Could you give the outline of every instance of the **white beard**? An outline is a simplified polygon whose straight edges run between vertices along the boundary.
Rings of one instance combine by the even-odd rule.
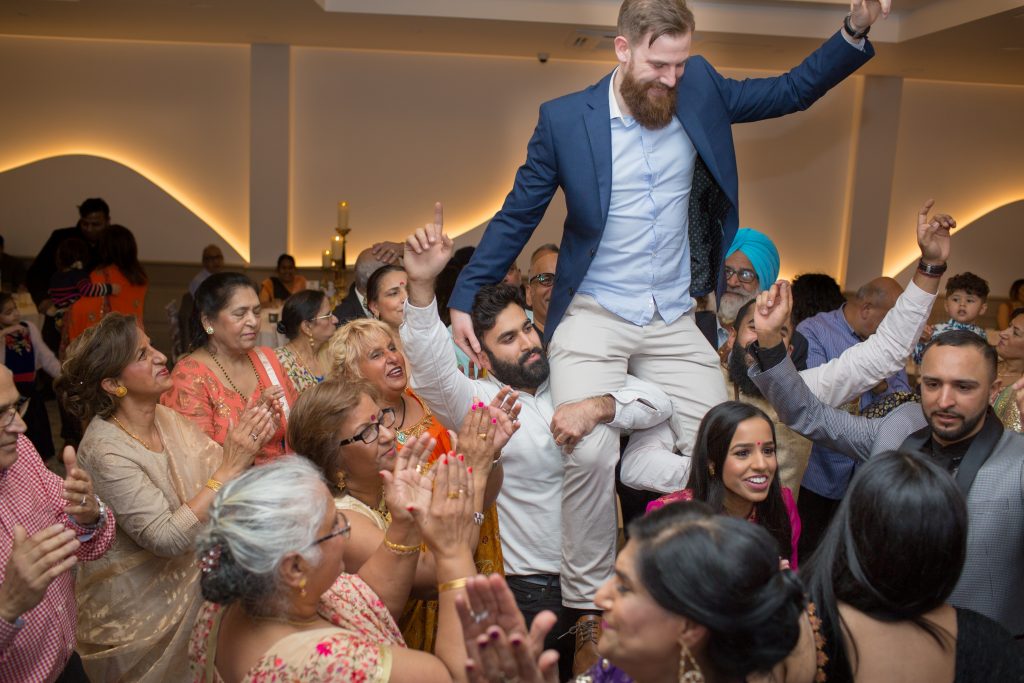
[[[735,321],[736,315],[741,307],[757,295],[752,294],[748,295],[729,292],[725,292],[722,296],[718,312],[718,318],[720,323],[724,326],[732,326]]]

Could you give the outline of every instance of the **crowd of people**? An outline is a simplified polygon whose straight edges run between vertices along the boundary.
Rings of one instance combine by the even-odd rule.
[[[0,681],[120,681],[615,682],[1024,681],[1024,281],[1015,281],[995,335],[983,326],[990,286],[976,273],[945,274],[955,221],[925,202],[913,227],[921,257],[909,284],[876,277],[847,298],[832,277],[814,272],[779,281],[784,256],[765,231],[739,227],[736,166],[728,125],[803,110],[873,55],[867,31],[889,8],[888,0],[855,0],[837,33],[800,65],[780,77],[734,82],[689,52],[695,20],[683,0],[625,0],[620,10],[615,71],[590,89],[546,103],[512,191],[475,249],[457,250],[444,230],[443,207],[402,243],[381,242],[357,255],[352,286],[336,300],[308,284],[286,253],[263,283],[224,268],[223,253],[211,244],[190,283],[186,351],[172,363],[145,332],[143,310],[148,280],[131,230],[113,223],[103,199],[85,200],[76,227],[55,231],[27,271],[4,262],[0,310],[0,511]],[[568,215],[561,244],[522,251],[557,188],[565,190]],[[280,308],[278,348],[259,345],[263,307]],[[55,391],[65,445],[58,459],[45,405]],[[30,291],[45,324],[21,319],[12,291]],[[928,325],[944,277],[944,321]]]

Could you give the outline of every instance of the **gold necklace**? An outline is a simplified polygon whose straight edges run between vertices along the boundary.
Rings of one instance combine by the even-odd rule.
[[[148,450],[153,451],[149,444],[134,433],[129,430],[120,422],[116,416],[112,414],[111,418],[121,430]]]
[[[212,359],[222,373],[231,388],[245,401],[248,397],[240,391],[234,383],[224,367],[220,363],[212,349],[208,348],[207,350]],[[246,357],[257,380],[258,388],[262,390],[262,382],[250,355],[246,352]]]

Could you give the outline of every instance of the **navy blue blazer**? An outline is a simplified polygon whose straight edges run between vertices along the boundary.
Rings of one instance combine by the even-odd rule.
[[[533,233],[558,187],[564,191],[567,209],[555,281],[544,336],[549,340],[585,275],[601,241],[609,208],[612,174],[611,126],[608,102],[609,74],[593,87],[541,104],[538,124],[528,145],[526,162],[518,169],[513,189],[491,222],[467,266],[462,271],[449,302],[452,308],[469,312],[479,287],[500,281]],[[698,159],[689,209],[689,237],[691,244],[691,293],[697,297],[722,286],[720,275],[725,252],[738,230],[738,180],[731,124],[779,117],[808,107],[874,55],[873,47],[866,40],[863,51],[852,46],[837,32],[798,66],[781,76],[739,81],[723,77],[701,56],[690,57],[678,85],[677,116],[697,150]]]

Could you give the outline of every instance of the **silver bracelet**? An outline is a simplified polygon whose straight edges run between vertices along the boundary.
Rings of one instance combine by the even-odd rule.
[[[482,526],[484,522],[484,514],[481,512],[473,512],[473,519],[474,523],[478,526]]]

